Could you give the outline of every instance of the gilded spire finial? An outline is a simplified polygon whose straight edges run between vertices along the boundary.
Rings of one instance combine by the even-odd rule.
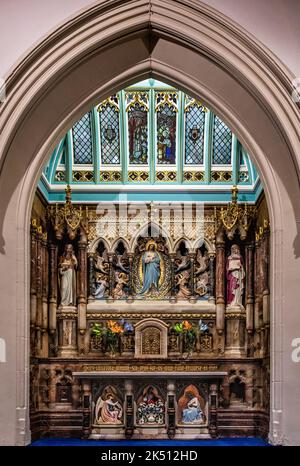
[[[71,204],[71,199],[72,191],[70,185],[68,184],[65,190],[66,192],[66,198],[65,196],[66,202],[67,204]]]
[[[237,185],[233,185],[232,190],[232,203],[237,203],[238,197],[238,190]]]

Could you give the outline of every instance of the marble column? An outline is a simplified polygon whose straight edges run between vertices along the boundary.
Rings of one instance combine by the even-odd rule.
[[[173,380],[168,380],[167,383],[167,432],[169,439],[173,439],[175,437],[176,429],[176,413],[175,406],[176,392],[176,388],[175,381]]]
[[[175,280],[175,260],[176,254],[174,253],[170,253],[171,265],[171,281],[170,296],[170,300],[169,298],[170,303],[176,303],[177,299],[176,297]]]
[[[48,251],[47,244],[47,233],[43,233],[41,244],[42,260],[42,313],[41,336],[42,339],[41,344],[41,357],[48,357],[48,306],[49,280],[48,282],[49,273],[48,275],[49,269]]]
[[[128,282],[129,290],[127,300],[128,303],[132,303],[134,301],[133,292],[133,253],[128,253],[129,267],[129,284]]]
[[[133,382],[132,380],[128,380],[126,379],[124,383],[125,391],[125,435],[126,439],[130,439],[133,435],[134,431],[134,403],[133,386]]]
[[[87,246],[86,240],[81,238],[78,242],[78,269],[77,276],[78,290],[77,294],[78,300],[78,329],[81,335],[85,335],[86,325],[86,321],[87,299],[87,254],[86,250]]]
[[[88,272],[89,278],[89,284],[88,303],[95,301],[94,300],[93,292],[94,276],[94,254],[92,253],[90,253],[88,257],[88,262],[89,268]]]
[[[113,284],[114,280],[113,273],[113,265],[114,253],[108,253],[109,265],[109,295],[107,299],[107,302],[113,302],[114,300],[112,295],[113,291]]]
[[[36,257],[36,292],[37,298],[36,321],[36,356],[40,356],[41,351],[41,347],[42,317],[43,312],[42,291],[42,247],[41,243],[42,237],[42,227],[38,227],[37,232],[37,246],[36,250],[37,254]]]
[[[210,285],[209,302],[210,302],[214,304],[215,302],[215,253],[210,253],[209,256],[209,266],[210,280],[209,287]]]
[[[91,381],[89,380],[83,380],[82,382],[83,396],[83,423],[82,428],[83,438],[89,438],[90,434],[91,434],[91,421],[92,423],[91,416]]]
[[[30,340],[31,354],[33,355],[35,351],[35,333],[36,318],[37,306],[36,283],[36,259],[37,255],[36,234],[36,223],[32,221],[31,232],[31,257],[30,280],[30,329],[31,327],[30,336]]]
[[[32,225],[31,230],[31,257],[30,280],[30,304],[31,302],[30,310],[30,322],[32,326],[35,326],[36,322],[36,309],[37,305],[36,300],[37,299],[36,294],[36,260],[37,254],[36,233],[36,229],[37,228]]]
[[[269,230],[264,231],[263,242],[264,246],[263,251],[263,276],[262,280],[263,302],[263,321],[264,325],[269,324],[270,320],[270,300],[269,295],[270,297],[269,284],[269,238],[270,234]]]
[[[261,324],[260,313],[260,309],[261,287],[261,269],[260,265],[261,255],[261,241],[257,240],[255,244],[254,266],[255,270],[254,295],[255,293],[254,310],[254,326],[256,331],[260,331]]]
[[[216,244],[216,328],[219,335],[221,335],[224,333],[225,323],[225,241],[218,241]]]
[[[192,303],[196,303],[197,301],[197,296],[195,293],[195,285],[194,281],[195,281],[194,275],[195,259],[196,254],[194,253],[189,253],[190,260],[191,266],[190,286],[191,290],[191,297],[189,298],[189,302]]]
[[[261,350],[262,346],[262,320],[261,316],[262,300],[262,287],[261,260],[262,255],[261,252],[261,239],[257,237],[255,244],[254,267],[255,271],[254,292],[254,326],[255,330],[254,339],[254,356],[260,357],[262,352]]]
[[[251,334],[253,331],[253,327],[254,323],[253,319],[254,315],[254,274],[253,276],[254,268],[254,243],[250,243],[246,245],[246,261],[245,259],[246,265],[246,326],[247,332]]]
[[[210,385],[209,390],[209,397],[210,401],[209,403],[210,409],[209,418],[210,416],[209,428],[209,432],[212,438],[216,438],[217,436],[218,428],[217,421],[217,417],[218,395],[218,384],[214,383]]]
[[[57,296],[58,280],[57,276],[58,258],[57,245],[51,242],[49,246],[49,256],[50,261],[49,274],[49,328],[50,334],[54,334],[56,330],[56,324],[57,302]]]

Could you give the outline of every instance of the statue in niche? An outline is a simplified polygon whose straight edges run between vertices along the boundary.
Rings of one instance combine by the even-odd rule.
[[[190,265],[190,256],[189,258],[188,254],[184,255],[182,255],[179,248],[176,254],[176,256],[175,263],[177,267],[175,270],[175,272],[176,274],[183,270],[187,269]]]
[[[141,295],[146,295],[150,294],[153,288],[158,291],[161,271],[161,258],[157,250],[157,243],[153,240],[149,240],[146,245],[145,251],[142,257],[142,270],[143,286],[140,292]]]
[[[185,388],[184,392],[178,402],[179,419],[182,424],[204,424],[206,419],[205,414],[205,403],[204,399],[200,395],[198,389],[194,385],[190,385]]]
[[[74,253],[73,246],[70,244],[66,244],[64,253],[60,259],[58,268],[60,280],[59,279],[61,300],[60,305],[63,306],[76,305],[76,270],[78,263]]]
[[[106,250],[103,250],[102,253],[100,252],[97,254],[94,267],[97,271],[102,273],[103,274],[108,275],[109,265],[108,255]]]
[[[123,412],[122,402],[118,397],[117,391],[113,386],[105,387],[100,397],[98,398],[95,409],[95,422],[98,424],[122,424]]]
[[[205,250],[203,254],[202,254],[200,249],[197,250],[197,251],[195,263],[195,274],[198,275],[206,271],[208,267],[209,263],[209,256],[207,251]]]
[[[129,280],[127,274],[122,272],[116,272],[115,275],[115,281],[116,283],[114,289],[112,293],[112,296],[115,300],[124,298],[127,294],[124,288],[128,283]]]
[[[200,296],[204,296],[208,293],[209,276],[208,272],[205,272],[200,275],[200,276],[195,278],[195,292]]]
[[[194,271],[195,279],[195,292],[200,296],[204,296],[208,293],[209,277],[208,266],[209,268],[209,256],[206,250],[202,253],[200,249],[197,250],[195,265],[195,273]]]
[[[177,297],[179,299],[186,299],[190,297],[192,293],[189,287],[190,271],[186,270],[176,275],[176,284],[178,288]]]
[[[147,386],[144,390],[137,404],[137,424],[164,424],[164,403],[162,399],[159,395],[157,388],[152,386]]]
[[[109,285],[108,282],[108,277],[107,275],[96,272],[95,277],[95,279],[93,289],[93,295],[95,299],[102,299],[104,298],[106,294],[106,290],[107,290]]]
[[[237,306],[242,307],[244,287],[245,272],[243,264],[243,259],[240,253],[240,249],[238,245],[235,244],[231,246],[231,254],[228,256],[226,264],[227,291],[227,304],[231,306]]]
[[[128,259],[128,255],[126,251],[126,249],[123,254],[116,254],[115,257],[116,259],[114,264],[115,268],[116,268],[122,271],[126,274],[130,273],[129,272]]]
[[[136,299],[142,300],[143,299],[156,300],[163,299],[169,295],[171,284],[171,276],[172,274],[171,261],[166,244],[166,239],[157,235],[155,240],[149,236],[147,237],[139,237],[133,258],[132,271],[132,286]]]
[[[100,241],[97,250],[97,254],[95,258],[94,265],[94,274],[93,291],[93,295],[96,300],[105,299],[109,285],[109,265],[108,254],[102,241]]]

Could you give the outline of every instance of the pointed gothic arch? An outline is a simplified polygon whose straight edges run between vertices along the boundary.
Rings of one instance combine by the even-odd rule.
[[[16,67],[7,80],[7,98],[0,108],[0,128],[3,142],[0,151],[0,187],[1,207],[0,242],[2,281],[2,299],[6,309],[11,310],[3,316],[2,330],[10,357],[10,366],[3,367],[3,379],[9,385],[17,387],[16,394],[6,401],[5,413],[16,412],[15,416],[5,416],[6,432],[5,444],[25,445],[30,440],[28,399],[29,385],[28,365],[29,307],[29,222],[34,190],[44,163],[68,128],[97,101],[129,84],[150,76],[174,84],[196,97],[201,96],[224,120],[235,132],[257,165],[265,188],[271,220],[271,256],[272,384],[270,438],[276,444],[289,435],[289,442],[296,443],[297,433],[292,433],[298,414],[295,410],[297,378],[289,356],[289,342],[295,332],[294,311],[294,303],[299,295],[298,285],[294,277],[300,274],[299,195],[300,163],[300,118],[298,110],[291,98],[292,76],[268,49],[227,18],[206,5],[188,0],[164,1],[160,0],[116,1],[109,0],[88,8],[61,26],[35,47]],[[286,328],[283,332],[283,301],[289,312],[285,317]],[[93,71],[101,68],[101,77]],[[4,399],[4,385],[0,397]],[[290,384],[284,385],[288,377]]]

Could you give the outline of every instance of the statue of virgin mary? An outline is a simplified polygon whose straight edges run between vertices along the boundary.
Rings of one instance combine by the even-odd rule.
[[[158,291],[161,270],[160,263],[161,259],[159,254],[156,250],[157,246],[154,240],[149,240],[146,245],[146,250],[143,255],[142,260],[142,265],[143,287],[140,293],[142,295],[150,292],[153,287]]]

